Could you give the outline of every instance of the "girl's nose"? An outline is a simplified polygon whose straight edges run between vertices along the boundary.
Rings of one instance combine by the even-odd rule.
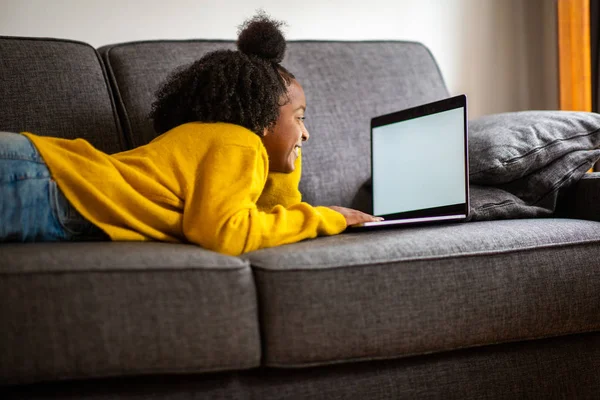
[[[305,129],[304,128],[302,135],[302,141],[304,142],[308,140],[310,136],[309,132]]]

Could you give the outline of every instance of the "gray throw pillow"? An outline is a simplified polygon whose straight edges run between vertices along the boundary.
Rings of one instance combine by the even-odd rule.
[[[556,212],[561,195],[566,194],[569,188],[583,177],[588,170],[600,159],[600,150],[582,150],[570,152],[536,171],[510,182],[493,186],[470,185],[470,220],[490,220],[512,218],[527,218],[549,216]]]
[[[574,151],[595,149],[600,146],[600,114],[584,112],[550,111],[523,111],[490,115],[469,121],[469,156],[470,182],[474,184],[487,185],[496,185],[510,182],[528,175],[548,165],[558,159]]]
[[[469,220],[476,221],[506,219],[522,218],[545,217],[551,216],[555,207],[551,209],[545,208],[540,206],[530,205],[518,197],[504,190],[490,186],[470,185],[470,209]]]

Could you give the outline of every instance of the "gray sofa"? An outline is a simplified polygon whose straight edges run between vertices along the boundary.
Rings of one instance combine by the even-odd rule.
[[[326,237],[230,257],[185,244],[88,242],[72,243],[0,244],[0,393],[4,398],[27,399],[205,399],[594,398],[600,393],[600,224],[594,208],[600,198],[598,174],[589,174],[562,196],[560,211],[548,218],[512,219],[418,227]],[[109,153],[145,144],[155,136],[147,116],[154,91],[171,70],[217,48],[234,48],[230,41],[156,41],[118,44],[97,49],[83,43],[64,40],[0,37],[0,131],[24,131],[69,138],[82,137]],[[305,201],[314,204],[360,206],[360,188],[370,175],[369,117],[449,96],[436,62],[426,47],[414,42],[362,42],[290,41],[284,64],[298,77],[308,97],[307,125],[312,135],[304,150],[301,189]]]

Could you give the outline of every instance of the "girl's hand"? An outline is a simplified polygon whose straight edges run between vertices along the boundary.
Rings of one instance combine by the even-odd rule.
[[[366,222],[374,222],[381,221],[384,219],[380,217],[375,217],[357,210],[349,208],[337,206],[327,206],[331,209],[342,214],[345,218],[348,226]]]

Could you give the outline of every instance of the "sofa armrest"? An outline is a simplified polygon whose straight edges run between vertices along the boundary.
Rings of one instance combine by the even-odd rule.
[[[600,221],[600,172],[586,173],[582,178],[565,193],[565,201],[562,208],[565,217],[589,220]]]

